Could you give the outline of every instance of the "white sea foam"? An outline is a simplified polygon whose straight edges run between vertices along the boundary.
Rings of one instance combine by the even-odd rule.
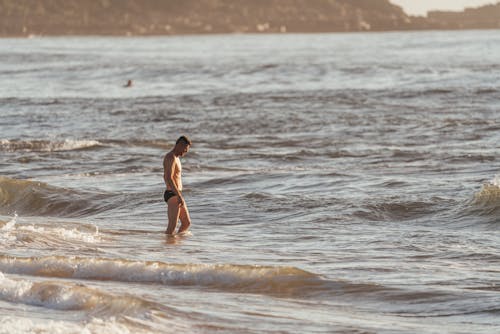
[[[87,224],[80,226],[74,226],[78,224],[61,222],[41,223],[34,224],[30,223],[20,222],[18,217],[16,216],[2,225],[0,221],[0,251],[7,251],[13,248],[19,248],[38,249],[43,250],[56,248],[62,250],[77,250],[90,249],[95,250],[96,246],[109,239],[109,237],[104,237],[96,226]]]
[[[38,282],[22,279],[10,279],[0,272],[0,300],[21,304],[36,306],[40,306],[45,308],[61,310],[80,310],[90,312],[96,309],[100,310],[98,315],[107,317],[119,314],[131,314],[147,312],[156,305],[143,299],[128,295],[114,295],[97,289],[65,282],[53,281],[46,281]]]
[[[16,242],[17,238],[15,234],[11,233],[15,225],[16,225],[18,216],[15,213],[14,217],[7,222],[1,227],[0,228],[0,244],[5,247],[7,247],[11,245]]]
[[[46,238],[55,238],[56,240],[78,242],[82,242],[90,244],[94,244],[102,241],[103,240],[97,226],[93,225],[92,226],[93,231],[86,231],[75,227],[63,226],[55,227],[51,225],[19,224],[18,221],[19,217],[16,213],[11,220],[0,227],[0,242],[6,243],[7,242],[14,242],[17,240],[25,241],[27,239],[34,239],[38,240]],[[58,223],[58,225],[65,224],[63,223]]]
[[[7,151],[24,151],[47,152],[68,151],[89,148],[102,145],[103,144],[96,140],[83,140],[67,139],[60,141],[35,140],[31,141],[25,141],[2,139],[0,142],[0,149]]]
[[[500,173],[498,176],[497,174],[491,182],[490,181],[491,185],[493,185],[500,188]]]
[[[74,284],[63,281],[33,281],[15,278],[8,278],[0,271],[0,300],[15,304],[21,304],[64,311],[80,311],[79,316],[70,321],[35,321],[30,313],[30,319],[0,316],[0,334],[7,333],[96,333],[146,333],[169,332],[164,329],[172,329],[172,333],[176,331],[184,332],[188,330],[188,326],[179,321],[180,312],[160,304],[127,294],[111,294],[99,289]]]
[[[210,287],[227,290],[234,290],[275,293],[314,293],[328,287],[328,281],[322,280],[319,276],[297,268],[291,267],[259,266],[222,264],[218,265],[202,264],[175,264],[158,262],[135,261],[115,259],[67,257],[18,258],[6,256],[0,256],[0,270],[7,273],[53,277],[120,281],[125,282],[153,283],[171,285],[194,285]]]
[[[498,208],[498,204],[500,199],[500,175],[496,175],[492,180],[483,184],[481,190],[474,195],[474,200],[475,204],[479,204],[488,206],[488,210],[490,213],[492,209]]]
[[[94,140],[76,140],[66,139],[61,143],[57,143],[54,148],[55,151],[73,150],[77,149],[88,148],[98,146],[102,144],[98,141]]]
[[[62,227],[42,227],[34,225],[23,225],[18,227],[18,230],[23,231],[27,231],[39,234],[46,235],[54,236],[60,239],[70,241],[79,241],[87,243],[96,243],[102,240],[97,227],[96,228],[94,233],[90,232],[82,231],[76,228],[72,228],[70,229]]]
[[[34,333],[41,334],[113,334],[144,333],[151,333],[151,331],[142,330],[139,328],[130,329],[126,324],[119,323],[116,319],[108,319],[104,320],[99,318],[94,318],[90,321],[85,323],[80,323],[68,321],[60,321],[41,319],[37,319],[9,316],[0,316],[0,334],[32,334]]]
[[[44,306],[49,308],[66,310],[83,308],[85,301],[83,294],[76,291],[71,291],[71,287],[62,285],[33,283],[33,282],[26,280],[14,280],[7,278],[2,274],[0,277],[0,299],[6,301],[38,306]]]
[[[165,321],[142,323],[130,318],[123,320],[116,317],[104,318],[95,317],[85,321],[78,321],[48,320],[45,318],[35,319],[32,314],[28,314],[29,318],[16,316],[4,316],[0,315],[0,334],[98,334],[127,334],[131,333],[135,334],[180,333],[198,333],[188,325],[180,323],[180,318],[175,321]]]
[[[28,281],[24,281],[20,282],[16,281],[6,278],[4,274],[0,272],[0,298],[3,300],[13,301],[18,299],[25,295],[28,290],[32,287],[32,283]]]
[[[15,225],[17,221],[18,216],[17,213],[15,213],[13,218],[8,222],[0,228],[0,231],[8,231],[12,229]]]

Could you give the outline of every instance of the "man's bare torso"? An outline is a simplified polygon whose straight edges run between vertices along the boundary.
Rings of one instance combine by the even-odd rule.
[[[171,164],[172,172],[172,180],[179,191],[182,191],[182,182],[181,178],[182,168],[181,163],[179,158],[174,156],[173,152],[170,152],[165,156],[164,161],[164,168],[168,168],[166,167]],[[172,190],[170,185],[167,182],[166,187],[167,185],[167,190]]]

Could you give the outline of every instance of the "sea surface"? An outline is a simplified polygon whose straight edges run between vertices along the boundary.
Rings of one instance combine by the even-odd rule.
[[[0,333],[484,333],[500,333],[500,41],[500,30],[488,31],[270,35],[231,35],[125,38],[83,37],[0,39]],[[166,238],[167,210],[162,196],[164,190],[162,160],[180,135],[191,136],[193,148],[182,160],[186,202],[192,217],[191,234]],[[123,88],[129,78],[134,86]]]

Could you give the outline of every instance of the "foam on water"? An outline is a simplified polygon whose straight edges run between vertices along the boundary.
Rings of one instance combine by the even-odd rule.
[[[63,227],[51,227],[47,226],[43,227],[39,227],[34,225],[23,225],[18,227],[18,231],[27,231],[41,235],[50,235],[63,240],[72,241],[78,241],[86,243],[97,243],[103,240],[100,235],[97,226],[94,233],[80,230],[76,228],[72,228],[68,229]]]
[[[99,318],[94,318],[90,321],[86,323],[80,323],[68,321],[61,321],[42,319],[36,320],[24,317],[6,316],[0,316],[0,334],[31,334],[35,333],[40,334],[91,334],[95,333],[110,334],[149,333],[151,332],[138,328],[131,329],[129,324],[120,323],[115,319],[108,319],[104,320]]]
[[[472,201],[472,210],[478,214],[483,215],[497,217],[500,213],[500,177],[498,174],[494,179],[489,182],[483,184],[481,190],[474,195],[474,199]]]
[[[60,222],[52,222],[34,224],[24,223],[20,223],[17,213],[9,222],[3,224],[0,228],[0,238],[1,244],[0,249],[6,249],[17,246],[26,245],[31,247],[35,244],[61,248],[78,248],[83,249],[83,247],[92,246],[106,240],[99,232],[98,227],[92,224],[80,224]]]
[[[82,140],[66,139],[62,141],[35,140],[29,141],[13,140],[3,139],[0,142],[0,150],[11,152],[19,151],[32,152],[52,152],[67,151],[87,149],[102,146],[102,143],[96,140]]]
[[[24,258],[18,257],[0,256],[0,270],[9,273],[38,276],[131,282],[189,286],[200,286],[219,290],[260,293],[275,295],[305,296],[323,294],[327,297],[345,293],[372,292],[381,290],[381,286],[366,284],[354,284],[346,282],[327,280],[318,275],[293,267],[262,266],[222,264],[183,264],[115,259],[72,257],[34,257]]]
[[[4,222],[2,227],[1,225],[0,230],[0,242],[4,247],[13,243],[17,240],[16,236],[11,233],[11,232],[17,221],[17,214],[15,214],[13,218],[7,222]]]
[[[95,294],[90,294],[82,288],[50,283],[35,283],[25,280],[15,280],[9,279],[0,273],[0,298],[5,301],[16,303],[21,303],[30,305],[43,306],[48,308],[57,309],[70,310],[89,309],[95,307],[98,297],[93,300],[89,300],[89,296],[93,295],[98,296]]]
[[[68,321],[61,321],[47,320],[41,311],[42,317],[39,321],[35,320],[38,313],[31,314],[29,319],[0,315],[0,333],[102,333],[133,333],[184,332],[189,331],[189,326],[184,323],[182,317],[186,316],[184,313],[163,305],[126,293],[120,294],[110,293],[100,289],[88,287],[81,284],[75,284],[62,281],[34,281],[16,278],[9,278],[0,271],[0,300],[9,303],[20,304],[65,312],[73,312]],[[75,312],[80,312],[78,317],[74,316]],[[35,307],[31,312],[37,311]]]
[[[500,188],[500,175],[496,175],[492,181],[491,180],[491,184],[499,188]]]
[[[0,272],[0,299],[4,301],[34,306],[38,306],[50,309],[68,311],[84,311],[88,314],[101,317],[110,317],[118,315],[131,315],[148,316],[149,312],[153,310],[166,310],[166,307],[131,295],[119,295],[113,294],[97,289],[65,282],[55,281],[43,281],[39,282],[22,279],[10,279]]]
[[[0,229],[0,231],[7,231],[12,229],[15,225],[17,221],[18,216],[17,213],[15,213],[13,218],[3,225]]]

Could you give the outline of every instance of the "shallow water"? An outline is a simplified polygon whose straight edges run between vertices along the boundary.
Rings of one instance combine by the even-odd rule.
[[[0,40],[0,196],[0,333],[81,333],[154,333],[158,332],[229,333],[493,333],[500,330],[500,239],[499,122],[500,31],[284,35],[246,35],[132,38],[45,38]],[[189,134],[195,145],[183,160],[185,195],[193,221],[190,235],[165,238],[166,207],[162,200],[162,158],[180,134]],[[133,88],[122,88],[128,79],[134,79]]]

